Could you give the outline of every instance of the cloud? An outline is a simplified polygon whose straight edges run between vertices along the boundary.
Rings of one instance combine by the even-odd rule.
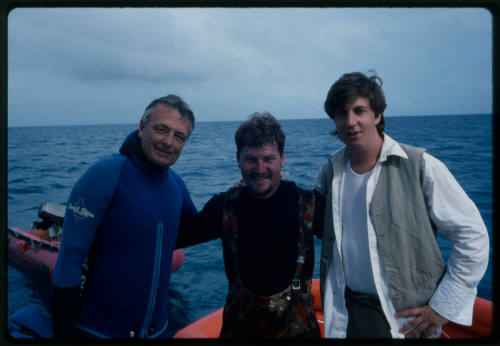
[[[279,117],[323,117],[322,102],[330,85],[345,72],[374,70],[382,76],[389,105],[388,115],[482,112],[491,111],[492,42],[492,26],[490,13],[484,9],[328,8],[238,8],[19,8],[10,13],[8,19],[9,124],[29,123],[29,109],[36,109],[52,116],[39,118],[47,123],[135,122],[137,114],[152,98],[171,92],[180,94],[197,111],[199,120],[241,119],[257,110],[268,110]],[[74,115],[69,118],[66,114],[72,107]],[[442,95],[440,103],[435,94]]]

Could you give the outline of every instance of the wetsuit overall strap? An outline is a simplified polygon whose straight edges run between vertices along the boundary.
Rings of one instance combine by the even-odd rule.
[[[299,197],[299,231],[298,252],[296,272],[292,281],[292,291],[297,291],[304,287],[306,283],[302,279],[302,273],[305,261],[306,253],[311,249],[313,241],[313,234],[312,225],[314,214],[314,201],[312,192],[300,188],[298,189]]]
[[[302,276],[307,251],[308,252],[313,246],[313,228],[314,210],[315,206],[313,192],[298,188],[299,200],[299,229],[298,252],[296,271],[293,278],[291,288],[291,308],[288,316],[289,322],[289,329],[288,336],[320,338],[320,329],[314,311],[314,298],[310,291],[311,287],[311,280],[305,281]]]
[[[226,194],[224,199],[223,218],[223,235],[230,258],[234,280],[237,286],[241,286],[242,282],[237,255],[237,247],[236,245],[238,233],[237,221],[235,213],[236,205],[240,192],[240,188],[231,188]]]

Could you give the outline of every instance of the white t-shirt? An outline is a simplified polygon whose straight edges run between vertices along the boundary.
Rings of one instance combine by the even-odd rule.
[[[343,236],[342,234],[342,251],[344,272],[346,284],[353,291],[365,293],[377,294],[371,265],[369,248],[368,244],[366,198],[366,184],[373,170],[363,174],[358,174],[352,170],[349,160],[346,169],[346,173],[343,187],[342,214]]]

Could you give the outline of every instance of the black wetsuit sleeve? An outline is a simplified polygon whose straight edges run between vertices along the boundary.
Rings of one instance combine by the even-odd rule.
[[[198,213],[195,217],[182,219],[176,243],[176,249],[191,246],[216,239],[221,237],[222,233],[222,225],[223,195],[221,194],[212,197],[205,205],[201,212]]]
[[[54,338],[73,338],[77,337],[77,330],[76,325],[79,318],[80,294],[80,287],[78,286],[66,288],[56,286],[52,286],[53,292],[52,314],[53,318],[53,332]]]
[[[318,238],[322,238],[323,232],[323,224],[325,209],[326,202],[326,198],[322,195],[316,190],[313,190],[315,201],[315,205],[313,225],[313,232]]]

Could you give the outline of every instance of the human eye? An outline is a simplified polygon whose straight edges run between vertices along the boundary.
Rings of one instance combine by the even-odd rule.
[[[155,132],[158,134],[164,134],[168,133],[169,129],[166,127],[160,126],[156,126],[158,127],[154,127]]]
[[[179,142],[184,143],[186,140],[186,136],[184,134],[180,133],[176,133],[175,136],[176,140]]]
[[[361,115],[366,112],[366,108],[362,107],[357,107],[354,109],[354,113],[358,115]]]
[[[247,164],[252,164],[256,162],[256,158],[251,156],[247,156],[243,158],[243,161]]]

